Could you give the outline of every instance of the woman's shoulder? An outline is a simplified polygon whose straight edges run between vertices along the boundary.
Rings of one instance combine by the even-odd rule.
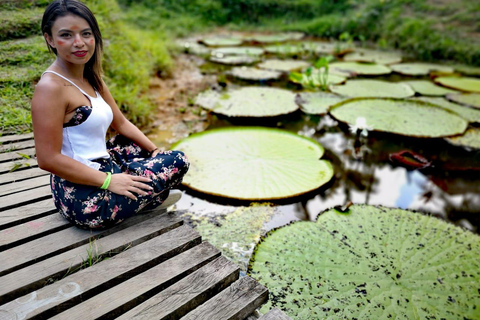
[[[64,82],[66,81],[50,73],[44,73],[38,82],[35,87],[35,92],[42,91],[40,92],[58,94],[62,92],[62,88],[65,86]]]

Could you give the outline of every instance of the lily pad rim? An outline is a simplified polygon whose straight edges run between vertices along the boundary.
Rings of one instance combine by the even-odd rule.
[[[467,123],[465,130],[460,134],[452,135],[447,137],[452,137],[464,134],[468,128],[468,121],[462,118],[456,113],[450,110],[441,107],[433,103],[420,100],[409,99],[399,98],[393,98],[377,97],[379,98],[371,97],[354,97],[341,102],[340,102],[335,105],[330,107],[327,113],[335,120],[345,124],[350,125],[349,124],[336,118],[333,114],[331,114],[332,109],[340,107],[345,104],[353,101],[366,100],[391,100],[401,102],[405,102],[414,101],[417,103],[443,110],[448,113],[459,118],[463,121]],[[441,137],[433,137],[414,135],[408,135],[400,133],[393,132],[375,129],[368,131],[374,131],[378,132],[398,135],[417,138],[428,139],[446,138],[445,136]]]

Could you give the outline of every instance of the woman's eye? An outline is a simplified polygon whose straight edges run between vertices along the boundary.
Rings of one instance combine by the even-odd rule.
[[[65,38],[70,36],[70,34],[66,33],[61,34],[60,36]]]
[[[89,37],[93,34],[90,32],[85,32],[83,35],[86,37]]]

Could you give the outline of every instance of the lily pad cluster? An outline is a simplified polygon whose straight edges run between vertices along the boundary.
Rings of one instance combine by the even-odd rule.
[[[320,214],[316,222],[296,222],[270,232],[256,247],[249,266],[249,274],[269,288],[269,300],[261,312],[278,306],[294,319],[458,319],[476,319],[480,317],[480,259],[480,237],[438,219],[410,211],[363,205],[353,205],[346,214],[333,209]]]

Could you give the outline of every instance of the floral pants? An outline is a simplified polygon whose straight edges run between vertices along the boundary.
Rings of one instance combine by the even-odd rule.
[[[54,202],[61,215],[71,222],[79,227],[87,229],[108,228],[139,212],[143,209],[151,209],[161,204],[168,196],[169,190],[180,184],[189,167],[189,163],[183,152],[170,150],[162,152],[151,158],[149,152],[141,148],[123,136],[118,135],[107,141],[107,149],[110,155],[110,159],[99,159],[93,160],[101,164],[100,171],[109,172],[113,174],[125,172],[134,175],[149,177],[153,188],[146,196],[138,195],[136,200],[101,189],[97,187],[72,183],[55,175],[51,174],[51,186]]]

